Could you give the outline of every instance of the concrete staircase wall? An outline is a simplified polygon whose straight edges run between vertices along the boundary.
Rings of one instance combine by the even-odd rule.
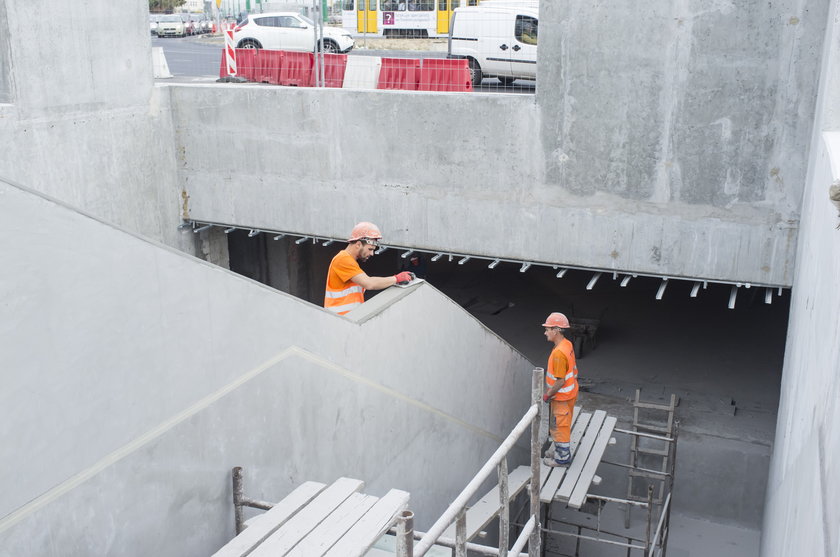
[[[355,319],[344,318],[108,224],[13,184],[0,183],[0,230],[7,262],[0,268],[0,349],[4,387],[0,395],[0,419],[7,430],[0,466],[4,496],[0,502],[0,555],[208,555],[233,536],[230,468],[244,466],[247,497],[277,501],[304,480],[331,481],[342,475],[365,479],[368,493],[383,494],[391,487],[410,491],[419,529],[429,526],[526,411],[532,364],[429,284],[385,291],[366,304]]]

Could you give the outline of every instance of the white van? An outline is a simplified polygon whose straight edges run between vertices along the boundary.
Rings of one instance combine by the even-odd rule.
[[[478,6],[457,8],[452,17],[448,50],[449,58],[468,59],[473,86],[480,85],[484,77],[497,77],[505,86],[518,78],[536,80],[538,21],[538,10],[537,5],[529,2],[509,3],[490,0]]]

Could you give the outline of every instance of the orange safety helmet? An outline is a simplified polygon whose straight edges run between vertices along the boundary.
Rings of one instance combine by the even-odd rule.
[[[363,239],[379,240],[383,238],[380,231],[376,225],[370,222],[358,222],[351,232],[348,242],[351,242]]]
[[[553,312],[547,317],[546,321],[541,325],[544,327],[558,327],[564,329],[570,328],[570,324],[568,318],[564,314],[557,312]]]

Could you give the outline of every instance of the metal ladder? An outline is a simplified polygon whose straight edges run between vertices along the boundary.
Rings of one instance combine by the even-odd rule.
[[[671,394],[669,404],[659,404],[642,401],[640,397],[641,389],[636,389],[634,402],[632,430],[643,435],[630,435],[630,469],[628,475],[627,500],[646,502],[648,498],[634,492],[634,480],[645,479],[644,486],[653,486],[656,494],[652,502],[657,505],[663,504],[665,496],[671,492],[673,485],[676,443],[654,439],[653,436],[663,436],[674,439],[679,425],[674,418],[677,399],[676,394]],[[646,414],[666,413],[665,417],[654,423],[640,420],[640,411],[647,411]],[[633,505],[627,505],[625,512],[625,528],[630,528],[631,509]],[[652,437],[643,436],[650,433]]]

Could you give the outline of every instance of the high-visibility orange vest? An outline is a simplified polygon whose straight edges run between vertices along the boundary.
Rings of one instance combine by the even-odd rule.
[[[346,250],[342,250],[332,259],[328,272],[326,284],[324,304],[325,308],[340,315],[344,315],[364,302],[364,288],[350,280],[351,277],[361,273],[362,271],[357,262]]]
[[[564,382],[561,387],[553,397],[553,400],[561,401],[576,398],[578,392],[577,371],[576,360],[572,344],[568,339],[564,338],[559,345],[553,349],[548,361],[548,367],[545,379],[547,387],[551,388],[558,379]],[[565,358],[567,365],[564,377],[557,377],[557,374],[562,374],[564,370],[561,369],[555,370],[555,352],[559,351]]]

